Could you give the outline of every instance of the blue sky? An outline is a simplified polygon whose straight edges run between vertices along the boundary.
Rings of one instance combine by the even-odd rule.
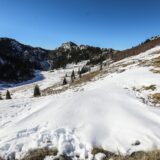
[[[14,38],[23,43],[46,48],[52,49],[67,41],[72,41],[78,44],[86,44],[103,47],[111,47],[117,49],[123,49],[131,47],[152,36],[160,34],[160,0],[0,0],[0,37],[7,37]]]

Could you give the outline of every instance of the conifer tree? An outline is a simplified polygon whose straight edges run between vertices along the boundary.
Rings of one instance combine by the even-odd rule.
[[[11,96],[9,90],[7,90],[6,93],[6,99],[11,99]]]
[[[39,86],[37,85],[35,85],[34,90],[34,97],[37,97],[41,96],[41,92]]]
[[[67,83],[67,81],[65,77],[64,77],[63,81],[63,85],[66,85]]]
[[[0,94],[0,100],[3,100],[1,93]]]
[[[75,73],[73,69],[71,76],[71,78],[75,79]]]

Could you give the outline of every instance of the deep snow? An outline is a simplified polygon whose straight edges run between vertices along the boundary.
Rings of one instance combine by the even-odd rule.
[[[38,98],[23,98],[0,101],[0,153],[2,156],[6,156],[16,151],[16,157],[19,158],[25,154],[29,149],[48,146],[51,147],[58,147],[59,153],[63,153],[73,157],[78,154],[83,160],[87,155],[89,160],[92,158],[91,149],[95,146],[100,146],[107,150],[124,154],[128,154],[134,151],[141,150],[149,150],[157,148],[160,148],[160,109],[150,106],[141,102],[134,93],[133,87],[140,87],[144,85],[148,85],[155,84],[157,87],[157,91],[159,91],[160,83],[160,75],[152,73],[149,67],[138,66],[138,60],[146,60],[160,55],[160,46],[134,57],[131,57],[111,65],[111,68],[115,66],[127,63],[131,61],[136,62],[133,64],[125,67],[125,72],[113,72],[112,74],[108,74],[98,80],[89,83],[77,89],[70,89],[60,94]],[[46,86],[47,78],[45,79],[38,84]],[[141,144],[137,146],[132,145],[138,140],[139,140]],[[59,72],[57,71],[56,77],[59,77]],[[19,90],[19,95],[24,93]],[[122,67],[117,69],[122,69]]]

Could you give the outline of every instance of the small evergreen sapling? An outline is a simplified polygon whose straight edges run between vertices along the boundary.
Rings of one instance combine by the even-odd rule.
[[[75,78],[75,73],[73,69],[71,76],[71,81],[74,82],[74,80],[76,77]]]
[[[65,77],[64,77],[63,81],[63,85],[66,85],[67,83],[67,81]]]
[[[7,90],[6,93],[6,99],[11,99],[11,96],[9,90]]]
[[[0,94],[0,100],[3,100],[1,93]]]
[[[34,97],[38,97],[41,96],[41,92],[40,89],[38,85],[35,85],[34,92]]]
[[[73,69],[71,76],[72,77],[75,79],[76,77],[75,78],[75,73]]]

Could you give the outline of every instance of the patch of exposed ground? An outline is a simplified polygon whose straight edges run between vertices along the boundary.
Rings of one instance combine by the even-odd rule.
[[[91,152],[92,156],[93,154],[93,159],[97,159],[95,157],[99,154],[103,155],[102,158],[102,160],[159,160],[160,158],[160,150],[156,150],[147,152],[142,151],[134,152],[130,155],[125,155],[127,156],[122,155],[119,153],[118,155],[103,149],[104,148],[99,147],[95,147]],[[44,160],[46,156],[47,157],[50,156],[57,160],[72,160],[73,157],[69,157],[65,155],[58,155],[57,157],[58,150],[56,149],[51,149],[46,148],[42,149],[39,149],[31,150],[20,160]],[[76,159],[79,160],[80,160],[79,156],[77,154]]]
[[[154,104],[160,104],[160,93],[153,93],[155,94],[150,94],[149,96],[149,100]]]

